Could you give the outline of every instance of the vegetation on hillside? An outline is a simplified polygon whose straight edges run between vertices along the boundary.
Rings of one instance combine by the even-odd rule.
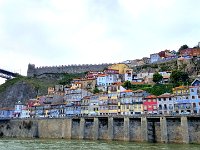
[[[188,85],[189,83],[189,76],[187,72],[184,72],[179,70],[176,70],[172,71],[170,78],[170,80],[174,87],[182,85]]]
[[[58,81],[60,82],[57,83],[64,85],[69,85],[73,79],[78,78],[84,78],[86,73],[87,73],[86,71],[85,73],[81,73],[71,74],[65,73],[67,74],[62,74],[62,79]]]
[[[8,87],[10,87],[19,82],[24,82],[31,85],[36,91],[39,94],[37,95],[42,95],[47,93],[47,90],[49,86],[53,86],[58,83],[56,80],[48,80],[44,79],[32,78],[20,76],[21,77],[17,77],[12,79],[7,80],[4,84],[0,85],[0,93],[4,92]]]
[[[155,82],[157,84],[162,81],[163,77],[162,75],[157,72],[153,74],[153,82]]]
[[[125,81],[123,85],[122,86],[127,89],[136,90],[140,90],[138,89],[144,90],[151,94],[159,96],[157,95],[160,95],[166,93],[172,93],[172,91],[173,85],[171,84],[154,84],[156,85],[146,84],[136,85],[130,83],[132,82],[128,81]]]
[[[4,84],[0,85],[0,93],[4,92],[5,91],[7,87],[9,87],[13,85],[19,81],[20,81],[25,77],[19,76],[21,77],[17,77],[12,79],[6,80],[6,82]]]

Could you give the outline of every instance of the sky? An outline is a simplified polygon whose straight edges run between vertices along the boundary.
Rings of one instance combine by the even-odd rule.
[[[37,67],[42,66],[50,66],[74,64],[87,64],[110,63],[114,63],[147,57],[151,54],[167,49],[172,50],[178,50],[180,46],[186,44],[190,47],[196,46],[200,40],[200,7],[200,0],[0,0],[0,68],[26,75],[29,62]],[[0,77],[0,84],[4,81]]]

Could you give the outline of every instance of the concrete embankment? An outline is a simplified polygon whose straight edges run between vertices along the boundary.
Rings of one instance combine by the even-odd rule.
[[[24,119],[4,120],[0,120],[0,137],[8,137],[37,138],[53,138],[76,139],[84,139],[99,140],[97,139],[110,140],[135,141],[140,142],[148,142],[171,143],[200,143],[200,116],[179,116],[175,117],[169,116],[165,117],[161,116],[159,117],[102,117],[72,118],[36,119]]]

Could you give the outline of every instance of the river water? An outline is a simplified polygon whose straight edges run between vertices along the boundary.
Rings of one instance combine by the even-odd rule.
[[[109,141],[99,141],[79,140],[66,140],[38,139],[6,139],[2,138],[1,140],[0,138],[0,150],[200,150],[200,145],[192,144],[170,144],[140,143],[129,142]]]

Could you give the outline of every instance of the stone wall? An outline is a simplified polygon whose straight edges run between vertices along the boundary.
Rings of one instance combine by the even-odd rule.
[[[94,131],[93,133],[94,119],[85,119],[85,124],[84,135],[84,139],[93,139]]]
[[[200,118],[198,117],[194,117],[196,118],[189,118],[188,121],[188,128],[189,130],[188,129],[189,137],[189,142],[192,143],[200,143]]]
[[[38,137],[43,138],[69,138],[69,131],[71,130],[69,122],[72,120],[69,119],[42,119],[38,120]]]
[[[80,126],[80,119],[75,119],[73,120],[72,121],[72,126],[71,135],[72,137],[70,138],[75,139],[79,139],[79,135],[80,131],[79,132]]]
[[[4,137],[14,137],[31,138],[37,137],[39,136],[38,133],[38,121],[36,120],[28,120],[24,119],[26,120],[16,120],[4,121],[0,121],[0,136],[2,137],[6,136]]]
[[[168,141],[171,143],[181,143],[182,139],[183,141],[182,134],[181,126],[181,122],[180,118],[171,118],[173,119],[168,119],[167,121],[167,125]]]
[[[35,67],[35,65],[34,64],[30,64],[28,65],[27,76],[30,77],[39,76],[45,74],[62,73],[82,73],[88,71],[102,71],[111,64],[92,64],[76,65],[71,65],[65,66],[67,65],[63,66],[64,65],[60,66],[56,66],[48,67],[49,66],[41,67]]]
[[[142,141],[141,136],[141,119],[139,118],[137,119],[130,119],[130,127],[129,125],[130,131],[130,141]]]
[[[33,138],[37,137],[42,138],[49,138],[82,139],[91,139],[96,140],[100,139],[109,140],[115,140],[152,142],[177,143],[200,143],[200,117],[185,117],[187,116],[177,117],[165,117],[160,117],[113,117],[105,117],[95,118],[91,117],[85,118],[74,118],[70,119],[66,118],[36,119],[24,119],[4,120],[0,120],[0,137],[14,137]]]
[[[106,118],[99,118],[99,137],[97,138],[102,139],[108,139],[108,133],[107,135],[108,131],[108,119]]]
[[[116,140],[124,140],[124,118],[115,118],[113,121],[113,139]]]

